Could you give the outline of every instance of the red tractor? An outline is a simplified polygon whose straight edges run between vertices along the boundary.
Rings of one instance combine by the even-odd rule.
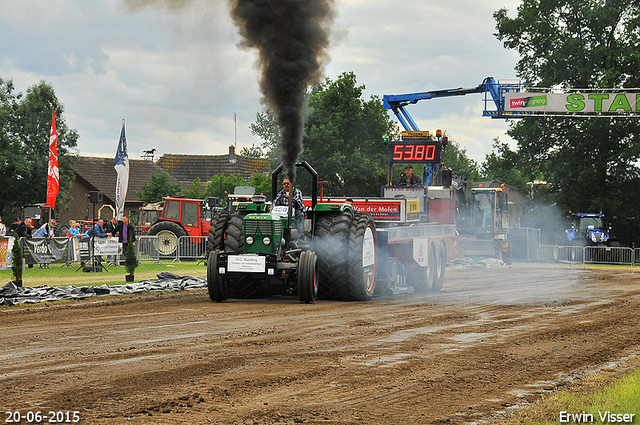
[[[172,257],[176,257],[180,237],[189,236],[193,237],[208,236],[210,224],[210,210],[204,200],[168,197],[164,199],[164,206],[158,219],[147,232],[147,236],[157,236],[159,241],[158,246],[159,256],[165,258]],[[207,245],[202,240],[195,238],[189,240],[189,243],[196,244]]]

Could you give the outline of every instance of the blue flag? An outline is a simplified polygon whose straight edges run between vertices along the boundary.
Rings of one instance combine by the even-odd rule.
[[[117,179],[115,193],[115,202],[116,206],[117,220],[121,220],[123,215],[128,185],[129,175],[129,163],[125,133],[125,124],[123,120],[121,133],[114,161],[114,168],[117,174]]]

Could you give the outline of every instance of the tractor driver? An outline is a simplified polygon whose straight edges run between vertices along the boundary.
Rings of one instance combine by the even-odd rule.
[[[405,173],[401,175],[399,182],[399,186],[405,186],[422,185],[422,179],[413,173],[413,165],[409,164],[405,166]]]
[[[304,221],[305,217],[302,193],[299,188],[294,188],[293,197],[293,206],[295,214],[296,227],[300,236],[304,235]],[[275,206],[289,206],[289,195],[291,184],[290,179],[286,178],[283,181],[283,189],[279,192],[274,201]]]

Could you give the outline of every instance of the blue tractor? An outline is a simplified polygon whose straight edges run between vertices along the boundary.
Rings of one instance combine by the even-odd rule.
[[[590,246],[603,246],[620,247],[618,239],[610,235],[611,227],[607,222],[604,214],[601,212],[599,213],[571,213],[568,217],[571,221],[571,228],[565,231],[566,241],[573,245]]]

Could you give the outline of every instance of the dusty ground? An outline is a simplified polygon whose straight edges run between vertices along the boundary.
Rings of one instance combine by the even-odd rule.
[[[0,309],[2,340],[0,351],[0,397],[3,411],[79,411],[80,423],[101,424],[139,423],[170,424],[362,423],[370,424],[483,423],[510,407],[537,400],[543,391],[555,389],[576,375],[640,351],[640,274],[630,269],[591,270],[577,267],[520,265],[483,270],[448,270],[442,293],[382,297],[368,303],[324,302],[304,306],[292,298],[210,303],[206,291],[127,296]]]

